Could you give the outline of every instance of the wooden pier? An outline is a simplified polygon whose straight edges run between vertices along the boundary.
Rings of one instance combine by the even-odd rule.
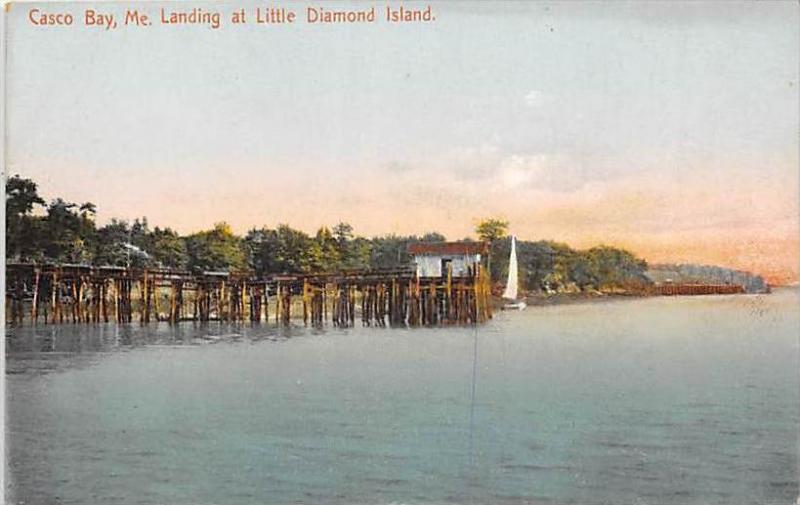
[[[669,283],[650,286],[648,289],[648,294],[662,296],[682,296],[703,295],[726,294],[742,294],[746,292],[744,286],[735,284],[676,284]]]
[[[374,270],[311,274],[279,274],[257,277],[247,273],[209,272],[197,273],[159,269],[138,269],[81,265],[44,265],[11,263],[6,265],[6,321],[11,324],[112,323],[117,324],[192,321],[203,322],[214,321],[289,324],[302,318],[303,324],[319,327],[329,323],[341,327],[352,327],[359,319],[362,325],[404,327],[483,323],[492,317],[491,308],[490,278],[479,264],[462,276],[453,276],[450,268],[443,277],[419,277],[413,269]]]

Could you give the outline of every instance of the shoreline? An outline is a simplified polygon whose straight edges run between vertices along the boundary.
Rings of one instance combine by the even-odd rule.
[[[527,295],[526,302],[530,306],[539,306],[562,305],[588,303],[592,303],[602,301],[636,298],[646,298],[651,296],[646,294],[626,293],[582,292],[584,293],[567,293],[541,294]]]
[[[537,307],[561,305],[568,305],[588,303],[635,298],[647,298],[653,295],[626,293],[613,293],[591,292],[585,292],[583,293],[565,293],[543,294],[530,294],[524,297],[524,300],[529,307]],[[493,310],[498,311],[503,310],[502,308],[505,302],[502,298],[493,295]]]
[[[569,305],[636,298],[640,299],[651,298],[684,297],[707,296],[732,296],[730,294],[666,295],[628,292],[596,292],[563,293],[545,294],[528,294],[523,298],[529,307],[536,307],[562,305]],[[497,296],[493,296],[493,308],[496,310],[501,310],[504,303],[503,299]],[[764,295],[771,294],[770,292],[756,293],[748,293],[737,293],[737,295]],[[793,289],[793,286],[774,286],[771,290]]]

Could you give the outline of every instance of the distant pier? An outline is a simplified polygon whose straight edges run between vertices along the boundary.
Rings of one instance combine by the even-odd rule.
[[[301,318],[304,324],[319,327],[329,323],[339,327],[353,327],[358,319],[365,326],[405,327],[484,323],[492,317],[490,279],[481,265],[476,265],[464,275],[454,276],[451,268],[441,277],[419,277],[414,269],[369,270],[311,274],[276,274],[258,277],[247,273],[209,272],[197,273],[164,269],[144,269],[79,265],[44,265],[10,262],[6,267],[6,322],[13,324],[107,323],[196,322],[216,321],[288,324]]]
[[[648,294],[664,296],[710,295],[715,294],[744,294],[746,291],[744,286],[736,284],[672,284],[668,283],[651,286],[647,290]]]

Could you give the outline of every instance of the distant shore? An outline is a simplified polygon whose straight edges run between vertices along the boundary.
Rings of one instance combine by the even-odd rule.
[[[613,292],[591,291],[584,292],[564,293],[554,293],[550,294],[542,293],[533,293],[525,296],[525,300],[528,306],[545,306],[575,304],[587,303],[634,298],[664,297],[669,295],[652,294],[641,292],[626,291]],[[499,309],[503,307],[504,302],[502,298],[495,296],[493,300],[495,308]],[[773,289],[790,289],[794,286],[774,286]],[[767,292],[763,293],[740,293],[743,294],[770,294]],[[709,294],[703,296],[721,296],[721,294]],[[698,296],[696,295],[671,295],[674,296]]]
[[[614,293],[592,292],[580,292],[576,293],[560,293],[546,294],[542,293],[528,294],[524,299],[528,306],[545,306],[587,303],[634,297],[639,298],[647,297],[647,295],[630,293]],[[503,307],[505,300],[497,296],[493,297],[493,306],[498,310]]]
[[[532,294],[527,296],[526,301],[530,306],[540,306],[583,303],[633,297],[643,298],[649,295],[629,292],[630,293],[608,293],[592,291],[591,292],[569,293],[539,294]]]

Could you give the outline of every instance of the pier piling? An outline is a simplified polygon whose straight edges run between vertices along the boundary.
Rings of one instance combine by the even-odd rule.
[[[275,324],[290,325],[295,315],[305,326],[322,327],[328,320],[336,327],[352,327],[358,316],[363,326],[429,326],[441,324],[472,324],[484,322],[491,317],[490,284],[479,268],[465,276],[455,278],[449,268],[445,276],[420,278],[410,269],[351,271],[336,273],[270,275],[259,277],[246,273],[207,272],[195,273],[162,269],[143,269],[73,265],[7,264],[7,297],[9,323],[63,323],[65,319],[74,324],[129,323],[136,321],[142,324],[163,321],[175,324],[185,320],[201,322],[220,321],[260,323],[268,322],[273,308]]]

